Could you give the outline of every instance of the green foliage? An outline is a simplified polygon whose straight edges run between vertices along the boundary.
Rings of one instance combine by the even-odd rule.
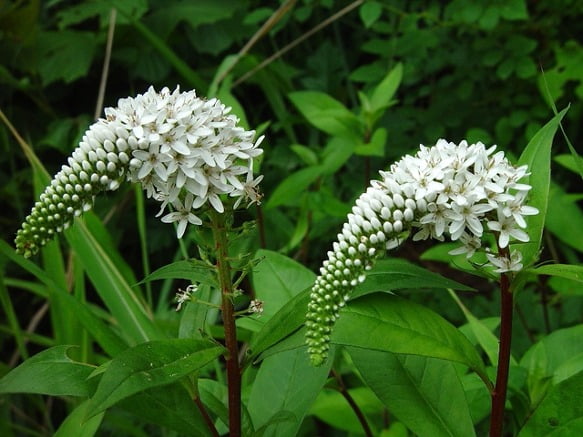
[[[223,325],[213,243],[208,228],[191,229],[178,244],[171,229],[157,220],[155,204],[124,189],[97,200],[95,208],[32,261],[15,255],[11,241],[35,198],[78,143],[94,114],[114,6],[117,11],[104,106],[114,106],[118,98],[142,92],[149,86],[195,88],[200,96],[221,98],[246,125],[265,133],[264,156],[256,171],[264,175],[262,206],[235,213],[229,257],[238,272],[233,274],[243,381],[243,435],[257,436],[363,435],[363,425],[347,398],[358,404],[375,436],[467,436],[487,434],[492,380],[498,359],[499,297],[492,275],[460,256],[448,255],[451,245],[406,244],[390,258],[380,260],[359,285],[339,318],[330,359],[321,368],[311,368],[305,352],[303,323],[315,273],[355,200],[376,174],[402,156],[441,138],[496,144],[518,164],[529,164],[530,203],[542,212],[528,219],[529,244],[519,245],[527,269],[512,279],[516,312],[511,359],[510,395],[506,407],[507,436],[574,435],[582,434],[583,326],[581,163],[581,117],[583,113],[583,51],[577,38],[583,4],[577,1],[365,1],[347,13],[334,16],[347,4],[338,0],[269,3],[256,1],[210,0],[40,2],[5,1],[0,10],[0,197],[3,207],[0,217],[0,343],[0,435],[76,436],[111,435],[212,435],[203,415],[208,413],[219,434],[228,434],[227,382],[224,373]],[[174,293],[193,282],[199,286],[192,300],[175,312]],[[245,312],[251,298],[265,302],[261,317]],[[255,228],[242,224],[256,218]]]

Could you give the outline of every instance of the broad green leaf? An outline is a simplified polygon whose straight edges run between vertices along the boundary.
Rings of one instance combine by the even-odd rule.
[[[269,320],[263,327],[260,332],[255,335],[249,345],[248,351],[248,355],[252,360],[260,354],[268,348],[294,333],[303,325],[310,296],[311,287],[310,287],[298,294],[294,298],[289,301],[273,316]]]
[[[310,411],[310,414],[337,429],[347,431],[350,433],[362,434],[363,428],[354,411],[348,403],[346,399],[339,391],[325,388],[319,394]],[[369,387],[359,387],[346,390],[367,418],[383,410],[383,405]],[[379,434],[374,431],[374,427],[369,419],[368,423],[373,430],[375,436]]]
[[[270,422],[274,413],[285,411],[295,415],[296,421],[279,422],[267,428],[264,435],[281,437],[290,436],[295,436],[304,417],[307,413],[327,379],[332,360],[328,360],[326,364],[320,367],[315,367],[311,365],[305,348],[300,348],[268,357],[262,363],[254,380],[248,403],[249,412],[256,430]]]
[[[332,343],[368,349],[437,358],[462,363],[478,373],[485,383],[489,383],[484,365],[477,351],[460,331],[439,315],[425,307],[395,296],[381,293],[376,293],[351,301],[341,313],[331,336]]]
[[[551,381],[560,367],[574,356],[583,353],[583,343],[580,338],[583,338],[583,325],[580,324],[573,327],[557,330],[542,339],[534,345],[525,353],[520,361],[521,366],[527,369],[528,373],[528,388],[531,399],[534,405],[542,399]]]
[[[255,259],[262,261],[254,268],[253,275],[253,286],[257,297],[264,301],[264,312],[262,316],[267,321],[275,314],[295,296],[314,283],[316,276],[314,273],[294,260],[277,252],[261,249],[256,252]]]
[[[128,340],[131,344],[135,344],[150,340],[163,338],[163,335],[146,312],[144,304],[137,297],[135,292],[125,280],[108,254],[90,232],[83,222],[77,219],[74,225],[65,232],[71,247],[79,254],[79,259],[101,298],[111,313],[123,330],[124,338]]]
[[[88,380],[89,375],[96,369],[92,366],[71,360],[67,355],[67,351],[74,346],[66,345],[59,345],[39,353],[30,358],[11,371],[0,380],[0,393],[32,393],[56,396],[64,395],[85,397],[91,394],[95,386],[93,381]]]
[[[398,355],[390,353],[351,347],[348,350],[356,367],[367,384],[394,415],[417,435],[434,437],[447,436],[471,437],[475,435],[472,420],[463,387],[453,363],[427,357]]]
[[[499,345],[499,340],[488,327],[488,326],[479,319],[466,307],[452,290],[448,290],[451,296],[462,311],[468,322],[467,327],[473,335],[488,357],[492,365],[495,366],[498,364]],[[513,365],[517,364],[511,355],[511,360]],[[496,328],[499,324],[499,318],[497,318]],[[462,332],[464,332],[463,327],[461,327]]]
[[[186,279],[198,283],[207,285],[213,287],[217,287],[216,277],[213,268],[210,266],[199,263],[194,260],[182,260],[164,266],[159,268],[144,278],[139,284],[156,280],[167,279]]]
[[[400,84],[403,73],[403,65],[399,62],[375,88],[370,99],[371,111],[374,112],[381,110],[389,106]]]
[[[322,154],[322,173],[325,175],[331,175],[337,172],[350,158],[354,154],[356,143],[353,139],[344,137],[333,137],[328,142]]]
[[[407,261],[394,258],[396,259],[382,259],[378,260],[372,270],[367,273],[365,282],[357,286],[352,295],[353,299],[354,298],[377,291],[388,291],[402,289],[417,289],[424,288],[453,289],[465,291],[474,291],[471,287],[466,286],[455,281],[443,277],[435,273],[413,264]]]
[[[88,420],[86,418],[89,413],[88,409],[89,405],[89,400],[86,400],[78,405],[65,419],[61,424],[55,433],[53,437],[91,437],[96,434],[102,422],[104,416],[104,412],[96,415]]]
[[[38,63],[38,70],[42,80],[43,85],[47,85],[59,80],[62,80],[68,83],[86,75],[92,62],[95,50],[97,46],[97,40],[95,32],[87,32],[68,30],[63,30],[56,32],[43,32],[38,39],[42,62]]]
[[[210,341],[194,339],[171,339],[167,340],[158,340],[140,344],[119,354],[108,365],[91,400],[91,407],[92,415],[103,411],[125,398],[150,388],[170,384],[199,369],[217,357],[223,352],[223,348]]]
[[[289,98],[310,124],[323,131],[333,136],[338,136],[352,138],[360,138],[361,127],[358,118],[341,103],[324,93],[315,91],[297,91],[289,94]]]
[[[299,196],[315,181],[321,176],[324,170],[322,166],[315,166],[301,169],[293,173],[282,181],[274,190],[265,206],[268,209],[281,205],[296,203]]]
[[[186,388],[180,384],[172,384],[161,387],[154,387],[123,400],[117,406],[131,413],[145,423],[150,423],[162,426],[183,436],[203,437],[212,435],[204,420],[200,411],[196,406]]]
[[[319,164],[319,160],[318,155],[314,152],[313,148],[298,144],[293,144],[289,146],[291,150],[299,156],[306,165],[311,166],[316,166]]]
[[[548,208],[545,226],[558,239],[569,246],[580,252],[583,252],[583,227],[579,225],[583,220],[583,212],[577,203],[579,196],[570,195],[566,193],[560,186],[551,182],[548,203]]]
[[[572,280],[579,282],[583,282],[583,266],[579,265],[563,264],[547,264],[533,269],[529,269],[529,271],[538,275],[546,275],[560,277]]]
[[[534,412],[518,435],[520,437],[537,437],[541,436],[550,437],[566,437],[583,435],[583,372],[580,372],[573,376],[552,387],[542,401],[537,407]]]
[[[583,371],[583,352],[574,355],[566,361],[561,364],[554,372],[552,381],[555,385],[569,378],[574,375]]]
[[[530,242],[521,246],[524,265],[528,266],[536,261],[541,246],[543,229],[547,212],[550,178],[550,166],[551,150],[553,139],[559,125],[567,110],[566,108],[554,117],[534,135],[526,147],[521,156],[518,163],[520,165],[528,165],[528,169],[531,174],[520,181],[522,182],[531,185],[532,189],[530,192],[529,205],[536,207],[539,211],[538,215],[529,217],[528,224],[528,231],[530,238]]]
[[[382,12],[382,6],[380,3],[373,1],[368,1],[360,6],[359,11],[359,15],[365,27],[365,28],[369,28],[377,21],[380,16]]]
[[[180,309],[181,315],[178,336],[180,338],[202,338],[206,328],[206,321],[208,313],[211,309],[208,305],[197,302],[189,302]],[[199,287],[196,293],[196,298],[209,303],[211,300],[213,290],[209,287],[204,285]]]

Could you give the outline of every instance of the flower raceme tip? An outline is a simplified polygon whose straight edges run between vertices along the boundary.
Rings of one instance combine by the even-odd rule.
[[[151,86],[146,93],[130,98],[119,99],[117,108],[105,108],[105,118],[100,119],[87,130],[79,145],[39,198],[17,234],[15,241],[17,251],[27,257],[33,255],[57,233],[68,227],[75,217],[92,208],[94,197],[101,192],[116,190],[124,180],[140,183],[147,195],[161,203],[159,215],[164,223],[177,223],[177,237],[182,238],[188,224],[198,225],[203,222],[194,212],[207,204],[219,212],[224,212],[224,200],[230,197],[235,199],[234,209],[245,200],[250,204],[260,202],[257,186],[263,176],[253,177],[253,160],[264,152],[259,146],[264,136],[255,139],[255,130],[248,131],[239,126],[237,117],[218,99],[204,99],[197,97],[195,91],[180,92],[179,86],[173,92],[166,88],[157,93]]]
[[[369,187],[356,201],[319,272],[312,289],[306,317],[306,341],[311,361],[315,365],[321,365],[327,357],[332,329],[341,309],[349,299],[351,291],[366,278],[366,271],[371,269],[375,260],[387,250],[399,246],[411,232],[414,241],[429,239],[444,241],[446,236],[462,244],[449,253],[464,254],[470,259],[481,247],[484,234],[491,231],[496,238],[499,249],[505,249],[513,239],[523,242],[529,241],[524,216],[538,214],[538,209],[524,204],[531,186],[518,182],[527,174],[527,166],[513,167],[501,151],[495,152],[496,146],[487,148],[483,143],[469,144],[464,140],[457,144],[441,139],[432,147],[421,146],[416,155],[404,157],[385,171],[380,172],[381,180],[372,180]],[[487,258],[496,273],[522,270],[520,252],[513,251],[509,258],[488,252]]]

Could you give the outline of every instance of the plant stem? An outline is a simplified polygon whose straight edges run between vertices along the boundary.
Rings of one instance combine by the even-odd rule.
[[[219,433],[214,425],[212,418],[209,415],[205,408],[197,394],[197,396],[194,399],[194,401],[199,410],[213,437],[219,437]]]
[[[372,437],[373,435],[372,431],[363,412],[350,394],[345,385],[341,375],[336,371],[333,368],[331,372],[336,380],[338,385],[337,389],[346,400],[356,415],[362,427],[364,432],[367,437]]]
[[[238,347],[236,335],[235,317],[232,299],[233,293],[233,287],[231,279],[231,267],[228,260],[228,241],[227,228],[224,215],[212,210],[209,212],[216,251],[216,264],[222,296],[222,311],[225,339],[225,345],[227,349],[226,360],[229,416],[229,437],[239,437],[241,433],[241,379],[238,358]]]
[[[510,287],[510,279],[508,274],[502,272],[500,280],[501,302],[501,321],[498,363],[495,388],[491,396],[491,406],[492,404],[490,423],[490,437],[501,437],[503,430],[504,411],[506,399],[511,347],[513,309],[513,296]],[[500,250],[500,255],[509,257],[508,249]]]

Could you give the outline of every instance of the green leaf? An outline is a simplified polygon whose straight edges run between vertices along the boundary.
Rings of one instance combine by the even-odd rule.
[[[213,287],[217,287],[216,277],[213,268],[196,260],[182,260],[164,266],[159,268],[144,278],[139,284],[156,280],[167,279],[185,279],[194,282],[207,285]]]
[[[545,337],[529,349],[524,355],[520,361],[520,365],[528,370],[528,388],[533,405],[541,400],[546,392],[551,381],[560,368],[573,357],[583,353],[583,342],[580,341],[583,336],[583,326],[582,324],[573,327],[557,330]]]
[[[283,180],[275,189],[264,207],[268,209],[281,205],[296,203],[299,196],[315,181],[321,176],[324,170],[322,166],[316,166],[312,167],[308,167],[295,172]]]
[[[102,422],[104,416],[104,412],[96,415],[88,420],[85,419],[89,413],[88,409],[89,405],[89,400],[86,400],[78,405],[65,419],[61,424],[55,433],[53,437],[69,437],[73,436],[78,437],[91,437],[96,434]]]
[[[373,1],[368,1],[360,6],[359,10],[359,14],[365,28],[370,28],[378,19],[381,15],[382,11],[382,6],[380,3]]]
[[[368,272],[365,281],[361,284],[357,286],[351,297],[354,298],[378,291],[388,291],[402,289],[418,289],[425,288],[452,289],[466,291],[473,291],[474,289],[449,279],[443,277],[435,273],[413,264],[405,260],[397,259],[382,259],[377,261],[373,269]]]
[[[123,327],[124,338],[128,340],[131,345],[154,339],[163,338],[163,335],[146,312],[144,304],[138,298],[135,293],[126,281],[109,255],[90,232],[83,222],[77,219],[74,225],[65,232],[67,238],[71,246],[79,255],[79,259],[101,298],[119,325]]]
[[[371,108],[371,112],[381,111],[389,106],[401,82],[403,73],[403,65],[399,62],[375,88],[370,99]]]
[[[162,426],[169,430],[175,431],[178,435],[195,437],[211,435],[200,411],[196,406],[187,390],[183,385],[177,383],[159,387],[155,387],[125,399],[118,404],[119,407],[131,413],[145,422]]]
[[[32,393],[56,396],[64,395],[85,397],[90,395],[93,391],[95,384],[87,378],[96,369],[92,366],[74,361],[67,356],[67,351],[74,346],[66,345],[59,345],[39,353],[30,358],[11,371],[0,380],[0,393]]]
[[[565,108],[538,131],[527,145],[520,158],[518,164],[521,165],[528,165],[530,175],[522,179],[521,182],[531,185],[532,189],[530,193],[529,205],[536,207],[539,211],[538,215],[529,217],[528,226],[530,242],[521,246],[524,264],[528,266],[536,261],[540,250],[545,219],[547,213],[548,199],[550,180],[550,166],[551,150],[553,139],[558,127],[568,108]]]
[[[248,403],[249,412],[256,430],[269,423],[274,413],[284,411],[292,413],[295,417],[294,421],[278,422],[266,429],[264,435],[281,437],[288,436],[295,436],[302,421],[327,379],[332,360],[328,360],[326,364],[320,367],[315,367],[311,365],[305,348],[300,348],[268,357],[262,363],[254,380]]]
[[[63,80],[68,83],[86,75],[92,62],[97,43],[95,32],[86,32],[66,30],[62,30],[57,32],[43,32],[38,39],[41,53],[40,56],[42,60],[38,65],[38,70],[44,86],[59,80]]]
[[[254,268],[253,275],[253,286],[257,297],[265,302],[263,316],[267,321],[274,315],[295,296],[314,283],[316,276],[314,273],[294,260],[277,252],[261,249],[256,252],[255,259],[262,261]]]
[[[252,359],[256,358],[260,354],[268,348],[294,333],[303,325],[305,318],[308,303],[310,299],[311,286],[304,290],[289,301],[273,316],[269,320],[263,327],[259,333],[255,335],[249,345],[248,356]]]
[[[452,290],[448,290],[451,296],[462,311],[468,322],[467,328],[471,331],[465,335],[471,340],[473,334],[473,336],[489,358],[491,364],[494,366],[498,365],[499,341],[492,331],[499,325],[499,318],[496,318],[496,325],[491,329],[481,320],[480,320],[466,307]],[[516,365],[515,359],[511,356],[511,364]],[[460,330],[465,333],[463,329],[464,327],[460,328]]]
[[[98,414],[125,398],[150,388],[170,384],[199,369],[217,357],[223,352],[223,348],[210,341],[194,339],[171,339],[146,342],[120,353],[109,363],[91,400],[91,415]]]
[[[337,429],[347,431],[358,435],[362,434],[363,427],[354,411],[347,402],[345,397],[339,391],[325,388],[319,395],[309,413],[322,421]],[[361,410],[366,416],[378,414],[383,409],[383,405],[371,389],[367,387],[359,387],[346,390]],[[373,427],[374,436],[378,434]],[[369,425],[372,426],[371,422],[369,419]]]
[[[437,358],[462,363],[478,373],[484,382],[488,384],[488,379],[483,362],[476,350],[462,333],[439,315],[425,307],[395,296],[376,293],[352,301],[342,310],[331,337],[332,343],[375,350]]]
[[[577,196],[569,195],[558,185],[551,182],[549,193],[548,208],[545,226],[557,238],[564,243],[576,250],[583,252],[583,227],[579,225],[583,220],[583,212],[577,203]]]
[[[545,275],[561,277],[579,282],[583,282],[583,266],[579,265],[561,264],[548,264],[550,265],[545,265],[535,268],[527,270],[538,275]]]
[[[566,437],[583,435],[583,372],[580,372],[573,376],[552,387],[547,395],[538,406],[521,431],[518,435],[520,437],[537,437],[542,436],[555,437],[564,436]]]
[[[341,103],[324,93],[315,91],[300,91],[290,93],[289,97],[292,102],[311,125],[333,136],[338,136],[350,138],[360,138],[361,127],[358,118]]]
[[[303,145],[297,144],[291,144],[290,147],[292,151],[298,155],[303,162],[309,166],[317,166],[319,162],[319,158],[312,148]]]
[[[452,437],[469,437],[475,435],[472,420],[463,387],[453,363],[427,357],[398,355],[384,352],[349,347],[348,350],[356,367],[367,384],[394,415],[417,435],[437,437],[443,436]]]
[[[350,158],[353,154],[357,143],[352,138],[338,137],[333,137],[327,144],[322,154],[322,173],[325,175],[331,175],[337,172]]]
[[[387,137],[387,130],[384,128],[379,128],[375,130],[368,143],[364,143],[360,144],[356,147],[354,151],[356,155],[365,156],[379,156],[381,157],[385,155],[385,148]]]

